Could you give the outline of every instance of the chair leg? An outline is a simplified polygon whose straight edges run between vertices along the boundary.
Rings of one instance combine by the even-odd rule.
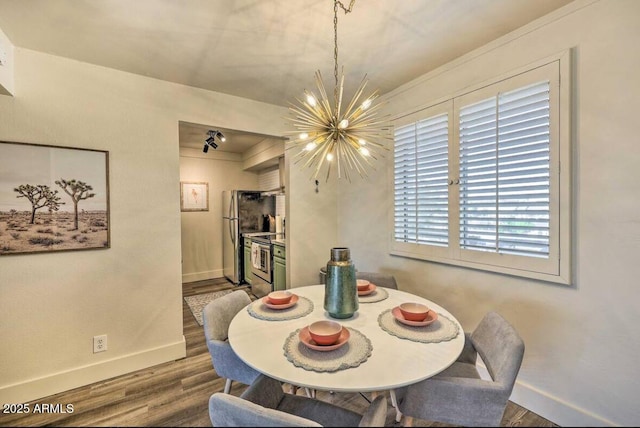
[[[224,393],[229,394],[231,389],[232,381],[231,379],[226,379],[225,387],[224,389]]]
[[[305,390],[307,397],[316,399],[316,391],[315,389],[311,389],[307,387],[305,387]]]
[[[395,392],[395,390],[390,390],[390,398],[392,406],[397,409],[397,400]]]

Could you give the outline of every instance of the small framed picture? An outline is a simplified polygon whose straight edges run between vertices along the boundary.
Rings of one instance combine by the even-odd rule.
[[[209,200],[208,183],[204,182],[181,182],[181,211],[185,212],[194,211],[209,211]]]

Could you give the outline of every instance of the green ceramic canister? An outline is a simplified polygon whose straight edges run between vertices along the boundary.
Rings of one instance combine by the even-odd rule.
[[[333,318],[343,319],[352,317],[358,309],[358,299],[355,267],[350,258],[350,249],[342,247],[336,247],[331,249],[331,258],[327,264],[325,286],[325,291],[324,308],[329,314]]]

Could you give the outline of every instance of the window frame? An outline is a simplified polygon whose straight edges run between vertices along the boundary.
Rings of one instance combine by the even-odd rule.
[[[550,124],[550,203],[549,258],[545,259],[471,250],[460,248],[459,185],[449,185],[449,246],[444,247],[395,241],[395,146],[391,175],[392,193],[394,198],[390,219],[390,255],[424,260],[569,285],[572,279],[572,223],[571,163],[572,149],[571,63],[571,50],[567,50],[490,80],[473,85],[407,113],[393,117],[394,128],[434,116],[443,111],[449,111],[449,178],[454,181],[459,177],[459,106],[470,104],[464,100],[479,100],[488,94],[497,95],[499,88],[517,88],[536,81],[534,77],[548,72],[550,68],[557,71],[557,81],[550,80],[550,90],[554,92],[555,102],[551,100]]]

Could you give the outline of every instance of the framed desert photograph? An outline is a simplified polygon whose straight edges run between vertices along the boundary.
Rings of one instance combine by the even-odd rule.
[[[5,255],[73,250],[101,249],[110,248],[108,174],[108,152],[89,149],[72,148],[0,141],[0,255]]]
[[[209,204],[208,183],[204,182],[181,182],[181,211],[209,211]]]

